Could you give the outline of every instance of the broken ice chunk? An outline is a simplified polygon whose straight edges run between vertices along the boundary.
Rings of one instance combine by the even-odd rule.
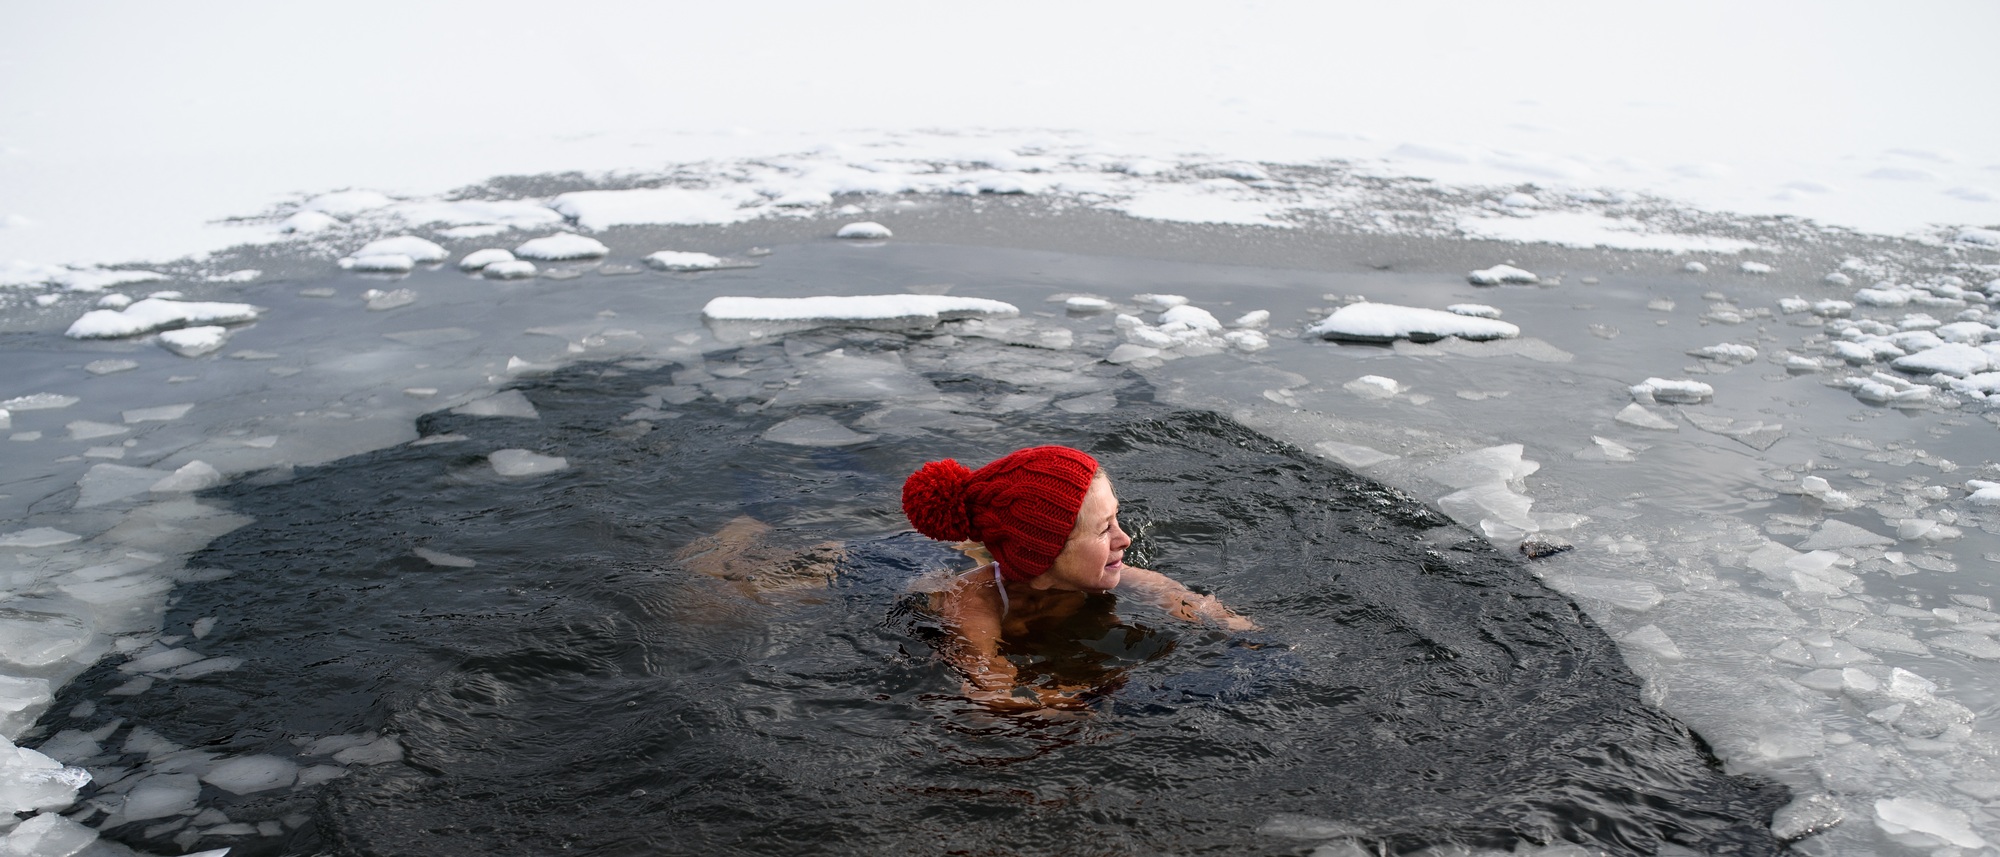
[[[1448,458],[1424,470],[1423,475],[1442,484],[1455,488],[1463,488],[1489,483],[1519,484],[1521,480],[1539,470],[1539,462],[1523,458],[1525,447],[1521,444],[1505,444],[1472,451]]]
[[[1095,313],[1107,311],[1113,307],[1111,303],[1099,298],[1083,296],[1069,297],[1064,301],[1066,310],[1076,313]]]
[[[180,419],[193,409],[194,404],[187,403],[129,410],[121,412],[123,419],[127,424],[152,421],[171,421]]]
[[[1501,316],[1501,311],[1496,308],[1482,304],[1461,303],[1447,306],[1445,311],[1460,315],[1479,318],[1496,319]]]
[[[1684,654],[1669,636],[1656,625],[1648,624],[1625,635],[1621,640],[1626,644],[1647,652],[1664,661],[1677,662],[1684,659]]]
[[[762,436],[765,441],[791,445],[813,447],[831,447],[851,445],[872,440],[874,436],[855,432],[829,418],[817,416],[791,418],[766,430]]]
[[[1115,365],[1123,365],[1149,359],[1158,358],[1162,351],[1158,348],[1144,346],[1129,342],[1120,344],[1105,358],[1106,362]]]
[[[1636,402],[1628,405],[1614,416],[1614,420],[1620,423],[1636,427],[1662,431],[1678,431],[1678,424],[1655,414]]]
[[[485,417],[503,417],[533,419],[539,419],[539,413],[533,405],[519,389],[510,389],[479,399],[474,400],[451,409],[454,414]]]
[[[1961,378],[1986,371],[1995,365],[1994,357],[1980,348],[1962,343],[1947,343],[1894,359],[1891,365],[1898,370],[1915,374],[1935,374],[1940,373]]]
[[[1697,261],[1689,261],[1683,267],[1684,272],[1697,274],[1702,274],[1708,272],[1708,266],[1701,262]]]
[[[1953,632],[1930,638],[1929,643],[1934,646],[1982,659],[2000,660],[2000,643],[1988,635],[1962,632]]]
[[[1918,847],[1953,846],[1970,849],[1986,848],[1987,842],[1972,829],[1969,816],[1965,812],[1918,798],[1890,798],[1874,801],[1876,827],[1901,842]]]
[[[173,473],[162,478],[152,484],[149,489],[152,493],[183,493],[203,490],[220,484],[225,480],[217,469],[203,461],[195,460],[177,469]]]
[[[1739,264],[1739,270],[1744,273],[1761,275],[1770,273],[1774,270],[1772,266],[1759,262],[1746,260]]]
[[[1895,544],[1895,540],[1842,521],[1830,520],[1823,523],[1815,533],[1797,545],[1799,550],[1836,550],[1853,547],[1887,546]]]
[[[1432,309],[1363,302],[1341,307],[1305,331],[1325,339],[1365,342],[1391,342],[1402,338],[1418,342],[1430,342],[1453,336],[1476,341],[1515,338],[1521,330],[1511,323],[1467,316]]]
[[[81,768],[68,767],[35,750],[13,745],[11,741],[0,739],[0,810],[10,813],[58,810],[73,804],[78,790],[91,781],[89,773]]]
[[[1188,303],[1189,299],[1182,295],[1142,293],[1133,295],[1133,302],[1143,307],[1162,312]]]
[[[1351,468],[1364,468],[1400,457],[1379,451],[1370,447],[1328,440],[1314,444],[1314,449],[1323,455]]]
[[[0,547],[40,548],[72,543],[80,540],[81,536],[50,527],[37,527],[0,535]]]
[[[417,295],[413,290],[407,289],[382,290],[376,289],[369,289],[361,295],[367,309],[371,311],[383,311],[404,306],[415,302]]]
[[[1775,813],[1772,819],[1772,833],[1780,839],[1789,842],[1805,838],[1827,830],[1840,824],[1846,816],[1837,799],[1828,794],[1818,793],[1798,797]]]
[[[480,272],[485,279],[500,280],[515,280],[532,278],[537,274],[538,270],[534,263],[526,260],[512,259],[495,262],[484,267]]]
[[[66,330],[65,336],[76,339],[124,338],[158,330],[191,325],[233,324],[257,320],[262,311],[259,307],[241,303],[199,302],[148,298],[134,303],[121,310],[101,309],[86,313]]]
[[[573,233],[560,233],[530,240],[518,246],[513,252],[519,258],[549,261],[565,261],[600,258],[609,254],[609,248],[597,240]]]
[[[643,258],[644,264],[656,270],[670,272],[688,272],[710,270],[725,266],[724,260],[711,254],[687,251],[658,251]]]
[[[1977,480],[1968,480],[1965,484],[1965,490],[1970,492],[1966,499],[1970,504],[1978,506],[2000,506],[2000,482]]]
[[[476,566],[476,561],[466,558],[431,550],[422,547],[413,548],[413,554],[434,566],[453,568],[471,568]]]
[[[220,763],[201,776],[202,780],[232,794],[248,794],[291,786],[297,779],[298,765],[290,760],[268,755],[254,755],[230,759]]]
[[[404,254],[379,254],[344,258],[341,262],[344,269],[365,273],[385,273],[398,274],[412,271],[417,263],[411,256]]]
[[[1642,451],[1644,447],[1633,448],[1601,436],[1592,436],[1593,445],[1575,453],[1577,459],[1619,462],[1629,462],[1637,460],[1637,452]]]
[[[1712,385],[1688,379],[1672,380],[1654,377],[1650,377],[1643,382],[1629,388],[1631,394],[1637,402],[1665,402],[1679,404],[1691,404],[1706,401],[1714,395]]]
[[[375,240],[362,247],[352,255],[357,259],[373,256],[398,255],[406,256],[414,262],[429,263],[443,262],[449,256],[443,247],[426,239],[406,235]]]
[[[1173,324],[1183,325],[1188,329],[1205,332],[1216,332],[1222,329],[1221,323],[1208,311],[1189,305],[1181,305],[1165,310],[1159,317],[1158,322],[1163,326]]]
[[[161,773],[146,777],[126,792],[120,815],[127,822],[172,816],[193,811],[201,789],[200,781],[194,773]]]
[[[1635,612],[1646,612],[1659,605],[1664,599],[1663,593],[1653,584],[1647,582],[1554,573],[1544,574],[1543,580],[1551,589],[1577,599],[1605,602],[1614,606]]]
[[[1393,379],[1377,375],[1365,375],[1344,384],[1343,388],[1350,392],[1370,398],[1387,399],[1405,391],[1406,387]]]
[[[1754,362],[1758,356],[1758,352],[1754,347],[1732,343],[1722,343],[1688,351],[1690,355],[1700,358],[1730,365],[1739,365]]]
[[[1263,329],[1269,323],[1270,315],[1269,310],[1255,310],[1246,313],[1227,324],[1231,328],[1245,330]]]
[[[83,620],[71,616],[6,608],[0,608],[0,660],[27,667],[40,667],[55,663],[81,650],[91,640],[92,630]]]
[[[489,462],[498,475],[509,477],[540,475],[567,469],[568,463],[564,457],[544,455],[523,449],[503,449],[495,451],[488,456]]]
[[[79,493],[74,505],[78,508],[87,508],[106,504],[144,493],[167,474],[161,471],[113,464],[95,464],[78,481]]]
[[[200,326],[162,332],[158,336],[159,343],[168,350],[180,356],[190,358],[197,357],[219,350],[228,341],[229,333],[227,329],[219,326]]]
[[[504,249],[494,248],[487,248],[469,253],[459,261],[458,266],[462,271],[471,272],[478,272],[490,265],[497,263],[514,261],[515,257],[512,253]]]
[[[1473,271],[1468,274],[1468,281],[1475,285],[1522,284],[1534,284],[1540,282],[1539,276],[1533,273],[1510,265],[1502,264],[1490,268]]]
[[[129,433],[130,429],[124,426],[103,423],[87,420],[77,420],[66,424],[70,440],[92,440],[100,438],[121,435]]]
[[[21,822],[13,829],[0,838],[0,853],[11,855],[34,855],[38,857],[68,857],[81,852],[96,842],[98,835],[95,830],[56,813],[50,812],[40,814]]]
[[[893,231],[882,224],[871,221],[862,221],[843,225],[835,233],[835,238],[861,240],[883,240],[893,237]]]

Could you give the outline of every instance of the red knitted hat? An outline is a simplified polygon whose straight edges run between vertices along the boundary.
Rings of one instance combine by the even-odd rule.
[[[1046,573],[1068,540],[1085,496],[1099,468],[1094,458],[1080,451],[1063,446],[1044,446],[1018,450],[974,472],[951,459],[926,463],[906,480],[903,491],[903,510],[915,528],[927,537],[949,541],[980,541],[999,563],[1003,576],[1018,582]]]

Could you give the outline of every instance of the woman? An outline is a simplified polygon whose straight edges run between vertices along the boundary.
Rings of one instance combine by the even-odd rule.
[[[1001,653],[1002,642],[1024,640],[1083,608],[1092,595],[1117,590],[1140,596],[1191,622],[1211,622],[1232,630],[1255,629],[1254,623],[1158,572],[1125,565],[1122,557],[1131,540],[1117,522],[1118,502],[1109,480],[1090,455],[1064,446],[1041,446],[1016,451],[973,472],[952,459],[927,463],[905,481],[902,507],[916,530],[930,538],[955,542],[981,565],[957,576],[939,596],[939,611],[954,636],[945,656],[965,674],[967,696],[995,708],[1072,707],[1081,703],[1076,695],[1045,687],[1023,687],[1015,665]]]

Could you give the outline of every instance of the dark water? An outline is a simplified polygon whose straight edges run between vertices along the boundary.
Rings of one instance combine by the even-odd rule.
[[[585,364],[521,386],[541,420],[427,415],[420,433],[465,441],[405,446],[221,488],[215,498],[258,518],[191,559],[233,575],[180,590],[166,626],[221,616],[207,652],[246,659],[245,667],[127,698],[104,695],[126,676],[102,666],[65,689],[66,701],[98,700],[93,726],[121,718],[197,748],[231,754],[300,755],[296,738],[378,731],[398,737],[407,755],[307,790],[202,798],[237,821],[307,817],[282,836],[239,843],[234,854],[1296,853],[1343,834],[1393,852],[1446,842],[1495,847],[1566,840],[1636,855],[1673,843],[1711,853],[1775,853],[1767,819],[1788,797],[1782,786],[1724,775],[1696,735],[1647,706],[1610,640],[1573,605],[1482,542],[1432,543],[1446,521],[1414,500],[1213,416],[1156,405],[1141,382],[1121,376],[1113,414],[987,413],[980,427],[826,449],[761,441],[768,426],[808,413],[851,424],[871,405],[761,406],[701,399],[645,420],[624,419],[637,401],[672,387],[677,366]],[[1029,672],[1098,687],[1089,711],[1069,716],[998,716],[966,703],[932,649],[939,635],[911,581],[959,557],[908,533],[897,506],[901,478],[924,459],[952,456],[977,464],[1021,445],[1053,441],[1093,451],[1115,476],[1136,543],[1130,559],[1216,593],[1264,626],[1245,636],[1193,627],[1131,602],[1107,603],[1074,624],[1075,641],[1039,650]],[[838,540],[846,550],[829,585],[728,580],[693,572],[678,553],[743,514],[775,526],[771,542],[802,548]],[[546,477],[500,479],[484,457],[506,447],[566,456],[570,469]],[[938,387],[985,403],[1016,391],[1006,381],[933,372]],[[171,849],[134,822],[106,835],[140,848]],[[411,553],[419,547],[477,561],[474,568],[435,566]],[[872,335],[847,349],[900,348],[900,337]]]

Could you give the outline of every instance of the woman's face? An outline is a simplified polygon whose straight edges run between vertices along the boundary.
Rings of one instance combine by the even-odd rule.
[[[1033,586],[1038,589],[1054,589],[1070,591],[1105,591],[1116,587],[1124,569],[1122,557],[1131,540],[1117,523],[1118,501],[1107,478],[1101,475],[1093,479],[1080,509],[1077,523],[1064,548],[1048,571],[1034,579]]]

